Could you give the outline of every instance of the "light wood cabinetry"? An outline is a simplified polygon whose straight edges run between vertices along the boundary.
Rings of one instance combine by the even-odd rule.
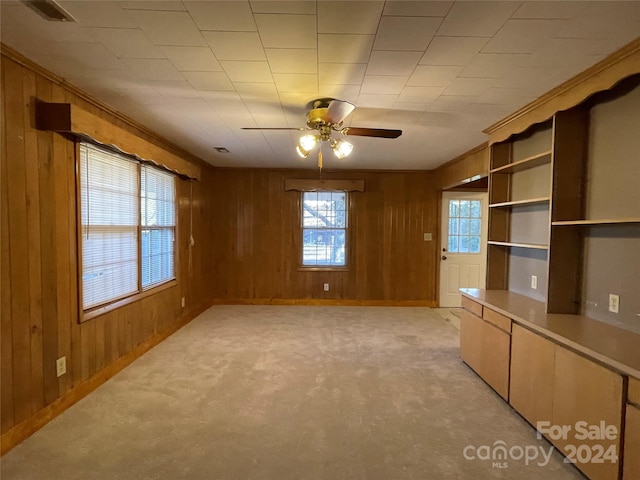
[[[535,333],[515,323],[512,333],[512,349],[510,373],[510,388],[509,403],[526,419],[535,427],[539,421],[551,421],[553,412],[553,374],[555,359],[555,344]]]
[[[506,322],[502,321],[503,329],[483,319],[472,312],[465,310],[461,316],[461,358],[502,397],[508,400],[509,392],[509,373],[511,342],[511,321]],[[482,306],[467,299],[464,308],[482,312]]]
[[[623,402],[623,377],[563,347],[557,347],[555,353],[553,392],[553,407],[552,424],[572,427],[565,438],[554,439],[552,443],[564,453],[573,457],[578,462],[576,466],[592,480],[615,480],[619,478],[619,461],[614,462],[605,457],[601,464],[593,461],[598,453],[612,452],[619,456],[621,451],[622,414]],[[605,430],[593,434],[596,438],[583,438],[582,430],[586,428],[591,429],[597,426],[599,428],[615,428],[614,439],[603,438]]]
[[[626,414],[624,446],[626,454],[624,458],[623,469],[623,480],[637,480],[640,476],[640,405],[631,404],[627,404],[626,409]]]

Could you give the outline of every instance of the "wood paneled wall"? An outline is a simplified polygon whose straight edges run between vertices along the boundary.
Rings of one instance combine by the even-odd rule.
[[[483,144],[475,148],[444,164],[436,169],[435,172],[438,176],[438,182],[441,189],[449,189],[461,185],[466,181],[475,176],[488,177],[489,167],[490,150],[487,144]]]
[[[322,172],[323,179],[365,179],[365,192],[350,192],[349,222],[348,271],[300,271],[301,234],[300,227],[300,191],[284,191],[284,179],[321,178],[315,169],[291,171],[270,170],[217,169],[214,181],[213,237],[209,247],[214,260],[210,280],[215,298],[221,300],[280,300],[284,299],[329,300],[354,300],[366,303],[388,303],[413,301],[436,304],[436,243],[438,227],[438,188],[433,173],[332,173]],[[433,241],[424,241],[423,233],[433,233]],[[323,283],[329,283],[330,291],[323,292]]]
[[[211,192],[213,169],[201,164],[203,177],[201,182],[178,180],[178,285],[83,323],[79,324],[76,222],[75,148],[73,140],[59,134],[34,130],[34,104],[36,100],[72,103],[164,148],[162,142],[140,131],[71,92],[50,79],[3,55],[1,69],[2,76],[1,245],[1,402],[0,423],[3,434],[50,404],[160,332],[164,332],[209,301],[210,296]],[[56,378],[56,359],[66,355],[68,374]],[[195,242],[189,262],[189,239],[191,223]],[[172,151],[190,161],[197,162],[195,158],[185,158],[183,152]],[[181,299],[184,295],[187,307],[181,309]]]

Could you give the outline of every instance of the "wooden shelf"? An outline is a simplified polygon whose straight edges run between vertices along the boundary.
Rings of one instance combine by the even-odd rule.
[[[491,208],[509,207],[520,206],[524,206],[538,204],[547,203],[550,201],[550,197],[538,197],[540,198],[535,198],[523,200],[515,201],[503,202],[491,204],[488,206]]]
[[[536,167],[548,163],[550,163],[552,150],[548,150],[539,154],[499,167],[490,170],[490,173],[503,173],[508,174]]]
[[[492,245],[510,247],[525,248],[529,249],[548,250],[548,245],[523,243],[512,242],[492,241],[488,241],[488,245]]]
[[[552,222],[552,226],[578,226],[583,225],[585,226],[594,225],[625,224],[633,224],[640,223],[640,217],[633,217],[629,218],[622,218],[600,219],[579,220],[565,221],[556,221]]]

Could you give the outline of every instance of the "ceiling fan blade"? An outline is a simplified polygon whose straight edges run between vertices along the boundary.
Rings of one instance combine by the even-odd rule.
[[[362,136],[385,138],[397,138],[402,135],[402,130],[381,129],[373,128],[346,127],[340,131],[345,135]]]
[[[326,123],[336,125],[341,123],[356,107],[352,104],[348,102],[339,100],[332,100],[329,104],[325,115],[323,119]]]

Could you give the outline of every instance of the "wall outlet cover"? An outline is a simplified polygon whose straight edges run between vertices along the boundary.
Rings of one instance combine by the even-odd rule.
[[[323,285],[324,291],[329,291],[329,283],[324,283],[324,287]]]
[[[64,356],[56,360],[56,371],[57,377],[61,377],[62,375],[66,374],[66,356]]]
[[[609,312],[615,313],[619,313],[619,304],[620,300],[619,295],[615,294],[609,294],[609,306],[608,308]]]
[[[537,289],[537,280],[538,280],[537,276],[533,275],[531,277],[531,288],[533,289]]]

